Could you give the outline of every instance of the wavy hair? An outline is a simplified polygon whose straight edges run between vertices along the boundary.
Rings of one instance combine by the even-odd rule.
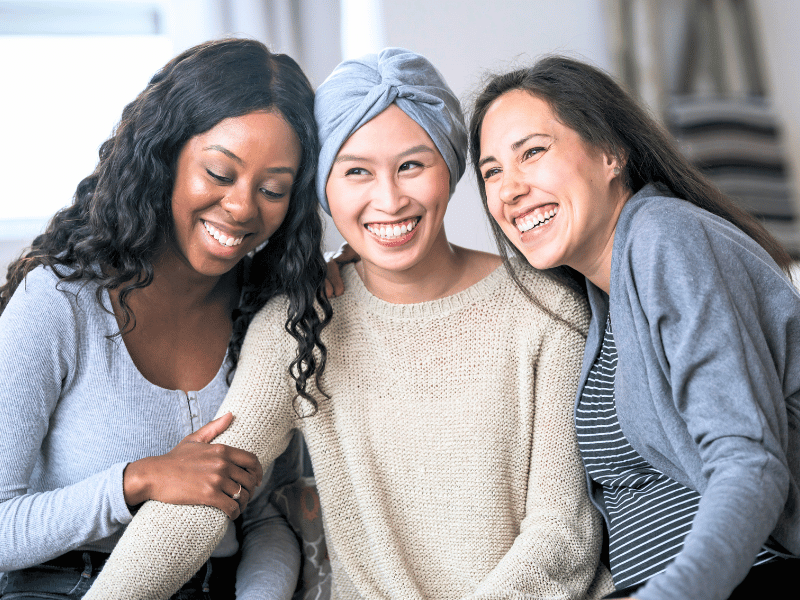
[[[118,289],[122,315],[119,336],[135,327],[135,317],[127,300],[132,292],[153,282],[155,260],[164,242],[174,235],[171,199],[179,153],[189,139],[210,129],[223,120],[258,111],[279,112],[298,136],[303,153],[286,217],[265,248],[236,265],[241,298],[232,315],[233,332],[228,349],[232,364],[229,379],[236,367],[246,330],[255,313],[271,298],[281,293],[288,298],[286,329],[298,342],[297,356],[289,367],[298,395],[318,406],[305,387],[312,376],[317,386],[328,355],[319,335],[333,313],[324,293],[325,264],[319,246],[323,230],[313,186],[319,147],[313,111],[314,91],[298,64],[287,55],[271,53],[262,43],[247,39],[227,39],[204,43],[187,50],[168,62],[151,80],[145,89],[125,108],[112,136],[100,146],[97,169],[79,183],[72,204],[54,215],[44,233],[35,238],[29,250],[9,266],[6,284],[0,287],[0,314],[28,272],[40,265],[50,267],[62,281],[96,281],[96,298],[100,306],[105,291]]]
[[[792,259],[784,248],[757,220],[727,197],[680,153],[671,137],[641,105],[606,73],[588,64],[564,56],[547,56],[530,67],[491,77],[476,97],[470,120],[469,134],[471,158],[484,208],[489,218],[497,245],[511,276],[522,287],[508,260],[509,251],[524,257],[503,234],[500,227],[489,213],[485,185],[479,167],[481,126],[488,110],[494,101],[511,90],[523,90],[548,103],[555,116],[561,123],[577,132],[584,142],[618,158],[623,165],[623,183],[633,194],[649,183],[660,184],[670,190],[672,194],[729,221],[760,244],[788,275]],[[547,270],[555,279],[584,286],[584,278],[568,267]]]

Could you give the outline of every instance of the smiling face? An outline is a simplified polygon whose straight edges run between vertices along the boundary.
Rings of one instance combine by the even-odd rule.
[[[279,227],[287,213],[293,184],[299,168],[301,152],[299,138],[279,113],[255,112],[242,116],[223,120],[211,129],[188,140],[179,153],[172,197],[172,209],[175,237],[172,247],[181,259],[199,274],[216,277],[228,272],[249,252],[268,239]]]
[[[342,146],[332,167],[326,186],[326,190],[332,217],[337,228],[353,249],[361,256],[365,269],[375,268],[390,272],[405,271],[433,259],[432,251],[447,244],[442,223],[449,199],[449,170],[442,156],[425,130],[395,105],[391,106],[353,133]]]
[[[565,265],[576,269],[604,289],[603,281],[608,278],[615,226],[622,207],[628,196],[615,169],[623,166],[618,159],[584,142],[576,132],[558,121],[548,103],[522,90],[513,90],[504,94],[492,103],[486,113],[480,131],[480,172],[484,182],[489,210],[508,238],[535,268],[544,269]]]

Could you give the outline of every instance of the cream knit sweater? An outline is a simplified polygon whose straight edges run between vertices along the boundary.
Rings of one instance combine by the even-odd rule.
[[[235,379],[220,412],[233,411],[235,422],[217,441],[254,451],[268,465],[287,445],[293,428],[300,428],[306,437],[318,485],[333,574],[333,599],[497,599],[598,597],[612,589],[607,571],[598,565],[602,522],[589,502],[572,419],[574,398],[585,338],[533,306],[515,286],[502,267],[465,291],[439,300],[410,305],[389,304],[369,294],[352,266],[343,270],[346,292],[334,301],[334,318],[323,334],[330,354],[322,385],[331,400],[321,398],[318,414],[299,419],[293,405],[293,383],[286,371],[297,345],[285,332],[286,305],[276,300],[264,308],[250,326]],[[166,598],[201,566],[224,531],[227,517],[217,509],[146,503],[131,524],[86,599],[111,598],[125,600]],[[585,303],[572,293],[528,269],[523,281],[545,304],[584,331],[589,321]]]

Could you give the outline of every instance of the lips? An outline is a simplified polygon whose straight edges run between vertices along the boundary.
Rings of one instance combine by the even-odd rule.
[[[368,230],[379,238],[389,240],[399,238],[414,230],[421,217],[415,217],[397,222],[389,223],[372,222],[365,225]]]
[[[218,229],[206,221],[202,221],[204,226],[209,235],[217,241],[221,246],[230,247],[240,245],[247,234],[245,233],[238,236],[230,234],[227,234]]]
[[[522,233],[529,231],[547,223],[558,214],[559,207],[556,205],[549,205],[544,207],[540,207],[534,210],[514,219],[514,223],[518,230]]]

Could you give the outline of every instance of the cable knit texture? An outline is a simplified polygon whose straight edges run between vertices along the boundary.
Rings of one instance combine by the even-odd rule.
[[[284,449],[295,427],[304,431],[316,474],[333,573],[333,599],[496,599],[600,597],[612,589],[607,571],[598,565],[601,523],[589,501],[572,421],[572,406],[585,337],[530,304],[501,267],[479,283],[451,297],[412,305],[389,304],[369,294],[351,265],[343,270],[346,292],[334,301],[334,318],[324,334],[330,357],[321,386],[330,395],[314,416],[298,418],[287,368],[295,343],[284,331],[285,304],[273,300],[251,324],[233,386],[220,411],[233,411],[236,421],[218,440],[253,451],[267,464]],[[213,508],[171,506],[150,501],[139,511],[87,598],[151,599],[169,597],[204,561],[224,529],[225,515]],[[522,280],[546,305],[585,331],[589,320],[585,302],[542,275],[526,271]],[[310,407],[298,404],[301,414]]]

